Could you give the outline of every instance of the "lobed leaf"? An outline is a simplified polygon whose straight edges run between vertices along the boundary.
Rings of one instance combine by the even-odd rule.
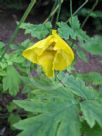
[[[87,100],[85,101],[80,104],[81,110],[83,112],[84,118],[87,122],[91,128],[95,125],[95,121],[96,122],[102,127],[102,100]]]
[[[9,90],[9,93],[12,95],[16,95],[19,90],[20,76],[19,74],[13,66],[8,66],[7,68],[7,72],[5,76],[3,78],[3,89],[4,91]]]
[[[79,78],[75,78],[74,76],[63,73],[58,75],[58,79],[68,88],[70,88],[72,92],[76,95],[81,97],[85,99],[93,99],[97,98],[98,94],[90,87],[91,88],[86,87],[84,81],[83,81]]]
[[[63,87],[59,88],[58,89],[58,90],[49,91],[47,90],[37,90],[34,92],[34,98],[30,100],[22,100],[24,101],[17,100],[13,102],[15,103],[22,108],[23,108],[27,111],[29,111],[35,114],[36,112],[36,115],[32,117],[21,121],[15,124],[14,127],[19,128],[17,129],[24,130],[18,136],[40,136],[63,136],[61,135],[68,136],[79,136],[80,134],[80,123],[79,119],[78,114],[77,104],[72,94],[70,94],[70,90],[67,89],[67,90]]]
[[[47,23],[36,25],[35,25],[28,23],[24,23],[19,27],[25,30],[25,34],[31,34],[31,36],[39,39],[43,39],[44,38],[50,33],[52,26],[50,22],[47,22]]]
[[[86,41],[90,38],[89,37],[80,27],[80,24],[78,19],[77,16],[73,16],[71,20],[70,18],[69,25],[67,23],[63,22],[58,23],[58,28],[59,26],[58,31],[61,37],[65,39],[66,40],[70,39],[68,38],[70,37],[75,40],[77,40],[77,39],[82,42],[85,41]]]

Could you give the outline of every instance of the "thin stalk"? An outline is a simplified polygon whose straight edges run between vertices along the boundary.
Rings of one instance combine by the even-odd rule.
[[[77,10],[72,14],[75,15],[88,3],[88,0],[86,0]]]
[[[88,3],[88,0],[86,0],[76,11],[71,15],[74,16]],[[69,19],[65,22],[68,23],[70,19],[71,18],[67,18]]]
[[[88,15],[83,22],[81,27],[84,27],[85,24],[90,16],[90,15],[92,12],[96,7],[99,1],[100,0],[96,0],[96,1],[92,7]]]
[[[51,15],[53,11],[56,7],[57,3],[57,1],[55,1],[52,8],[50,13],[48,17],[47,18],[44,22],[44,23],[48,22],[46,20],[50,20],[51,17],[51,23],[53,19],[53,15],[52,17]]]
[[[51,12],[49,16],[43,23],[46,23],[57,11],[59,7],[59,6],[58,4],[52,12]],[[61,0],[61,3],[63,3],[63,0]]]
[[[72,25],[72,0],[70,0],[70,11],[71,23]]]
[[[21,19],[15,30],[8,43],[8,47],[11,43],[13,43],[19,31],[20,25],[25,22],[25,21],[32,9],[36,2],[36,0],[31,0],[30,4],[29,5]]]
[[[59,7],[58,10],[56,20],[56,22],[58,22],[60,14],[61,8],[61,0],[58,0]]]
[[[52,11],[50,15],[44,22],[45,23],[55,14],[59,7],[59,5],[57,5],[55,9]]]

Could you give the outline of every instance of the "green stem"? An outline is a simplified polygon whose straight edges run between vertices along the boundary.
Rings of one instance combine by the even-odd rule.
[[[81,27],[83,27],[87,21],[90,16],[90,15],[92,12],[96,7],[99,1],[100,0],[96,0],[96,1],[92,7],[88,15],[83,22]]]
[[[54,10],[53,10],[49,16],[44,22],[45,23],[54,15],[59,7],[59,6],[58,4]]]
[[[19,31],[20,25],[25,22],[25,21],[32,9],[36,2],[36,0],[31,0],[30,4],[29,5],[21,19],[14,32],[8,43],[8,46],[15,41],[15,39]]]
[[[71,23],[72,25],[72,0],[70,0],[70,11]]]
[[[76,11],[71,15],[74,16],[88,3],[88,0],[86,0]],[[65,22],[68,23],[70,19],[71,18],[67,18],[69,19]]]
[[[77,10],[72,14],[75,15],[88,3],[88,0],[86,0]]]
[[[49,16],[44,22],[45,23],[56,13],[59,7],[59,5],[57,5],[55,9],[51,12]],[[63,0],[61,0],[61,3],[63,3]]]
[[[61,8],[61,0],[58,0],[59,7],[58,10],[56,20],[56,22],[58,22],[60,14]]]
[[[53,16],[51,16],[52,13],[56,7],[57,3],[57,1],[55,1],[51,10],[50,14],[44,22],[45,23],[49,20],[50,20],[51,17],[51,23],[53,20]],[[47,20],[47,21],[46,22],[46,20]]]

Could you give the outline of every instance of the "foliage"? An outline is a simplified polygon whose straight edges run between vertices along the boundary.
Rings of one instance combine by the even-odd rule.
[[[15,125],[14,126],[18,128],[19,125],[19,129],[24,130],[20,135],[22,136],[23,135],[27,136],[31,134],[32,135],[45,135],[43,136],[48,135],[46,136],[55,135],[62,136],[63,133],[65,136],[69,134],[69,135],[78,136],[79,136],[80,132],[80,124],[78,115],[75,113],[77,113],[77,109],[75,101],[73,97],[73,96],[67,92],[71,90],[65,90],[62,86],[60,89],[49,91],[50,90],[46,91],[44,89],[42,94],[42,90],[38,90],[33,92],[33,95],[35,95],[35,99],[34,96],[32,100],[16,101],[14,101],[15,103],[26,110],[36,114],[36,116],[34,116],[18,123]],[[28,124],[32,124],[32,126],[30,125]],[[42,125],[45,124],[47,125]],[[73,125],[73,130],[72,128]],[[70,114],[71,113],[73,114]],[[69,126],[71,127],[68,127]]]
[[[80,74],[82,73],[77,73],[77,77],[78,77],[85,81],[87,84],[100,85],[102,84],[102,74],[97,72],[88,72],[90,73],[86,73]]]
[[[100,11],[94,11],[92,12],[91,12],[90,16],[94,18],[102,18],[102,12]],[[87,16],[89,14],[90,10],[91,9],[87,9],[83,8],[80,13],[81,14],[84,16]]]
[[[88,136],[92,135],[93,136],[101,136],[102,134],[102,129],[97,125],[96,125],[92,128],[91,128],[86,124],[84,122],[82,130],[85,135]]]
[[[102,46],[101,42],[102,40],[102,36],[95,36],[91,38],[86,42],[87,43],[82,44],[82,47],[89,52],[95,55],[102,55],[101,50],[102,52]]]
[[[98,93],[85,87],[84,82],[83,82],[79,79],[75,79],[74,77],[69,75],[64,75],[66,76],[63,81],[63,84],[60,83],[60,87],[56,89],[50,90],[43,90],[39,89],[32,91],[32,97],[27,100],[17,100],[13,102],[25,110],[32,113],[32,117],[29,118],[21,121],[15,124],[14,127],[24,131],[19,134],[21,136],[26,135],[24,136],[33,135],[37,136],[41,135],[48,136],[52,135],[63,136],[61,135],[68,136],[66,135],[73,136],[78,136],[82,133],[81,130],[81,124],[85,119],[91,128],[95,125],[95,121],[97,121],[101,127],[102,125],[102,115],[101,111],[102,105],[101,99],[102,98],[98,99]],[[61,74],[58,78],[59,80],[57,81],[56,82],[55,87],[58,82],[63,77]],[[83,116],[81,117],[80,116],[79,112],[83,112]],[[83,118],[82,122],[80,118]],[[79,97],[76,96],[81,96]],[[33,124],[31,125],[28,124]],[[45,125],[42,124],[47,124]]]
[[[8,66],[7,68],[7,72],[5,77],[4,75],[3,82],[3,88],[4,92],[5,90],[9,90],[9,93],[12,95],[16,95],[19,90],[20,76],[13,66]]]
[[[88,61],[87,57],[85,53],[80,47],[81,46],[82,48],[81,44],[86,43],[86,41],[90,39],[90,38],[86,33],[86,32],[81,29],[81,26],[79,21],[77,17],[78,16],[74,16],[69,20],[69,24],[68,24],[64,22],[62,22],[58,23],[58,31],[61,36],[62,37],[66,40],[70,39],[70,38],[76,42],[72,43],[74,45],[74,49],[75,48],[77,49],[76,52],[80,59],[81,59],[86,62]],[[78,48],[76,47],[78,46]],[[77,46],[76,45],[77,43]]]
[[[44,24],[35,25],[28,23],[24,23],[19,27],[25,30],[25,34],[29,34],[30,33],[32,37],[39,38],[37,39],[42,39],[50,33],[51,31],[52,26],[50,22],[48,22]]]
[[[87,36],[86,33],[81,29],[79,21],[77,17],[78,16],[73,16],[69,21],[69,26],[68,24],[64,22],[58,23],[59,28],[58,31],[62,38],[63,37],[66,41],[69,37],[69,36],[74,40],[78,39],[77,38],[81,41],[85,41],[88,40],[89,36],[88,38],[88,34]]]

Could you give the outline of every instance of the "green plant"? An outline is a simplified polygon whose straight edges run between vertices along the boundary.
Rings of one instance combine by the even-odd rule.
[[[76,63],[76,59],[71,67],[62,72],[57,72],[56,70],[55,78],[49,79],[44,75],[40,67],[32,64],[26,61],[22,56],[22,51],[33,44],[34,38],[40,39],[40,40],[44,38],[51,33],[53,26],[58,30],[58,33],[73,49],[75,53],[75,58],[78,57],[86,63],[88,63],[88,58],[86,52],[94,55],[101,56],[102,48],[102,43],[101,45],[102,37],[99,35],[91,37],[82,29],[81,24],[79,20],[77,15],[73,15],[72,10],[72,1],[70,1],[70,11],[71,17],[67,19],[67,22],[59,21],[59,17],[61,8],[63,1],[55,1],[61,4],[55,3],[54,8],[55,8],[54,13],[52,9],[50,16],[43,22],[45,23],[37,24],[24,23],[24,22],[33,6],[32,2],[18,25],[15,32],[8,45],[9,49],[8,51],[8,47],[5,53],[6,45],[2,42],[0,42],[0,79],[0,93],[3,94],[8,93],[13,97],[13,101],[7,105],[7,109],[9,114],[8,120],[14,129],[15,128],[22,131],[17,136],[79,136],[83,135],[88,136],[92,135],[95,136],[102,136],[102,75],[98,72],[82,73],[78,73],[75,69],[74,64]],[[26,40],[18,45],[12,44],[14,41],[20,28],[25,30],[25,34],[31,34],[31,39]],[[54,26],[53,24],[53,17],[58,15]],[[19,93],[24,95],[24,100],[18,95]],[[20,121],[17,124],[16,121]]]
[[[38,136],[42,135],[43,136],[57,135],[60,136],[64,135],[65,136],[67,135],[72,136],[79,136],[82,134],[86,134],[85,128],[89,125],[89,128],[87,128],[87,135],[88,135],[93,132],[93,128],[96,124],[96,122],[98,123],[96,136],[98,132],[100,136],[101,134],[101,130],[102,124],[101,117],[102,119],[102,114],[100,109],[102,108],[101,98],[101,94],[96,91],[96,87],[93,88],[92,84],[93,85],[97,85],[97,84],[101,86],[101,79],[102,77],[98,72],[97,75],[94,73],[89,74],[90,78],[88,76],[88,82],[90,82],[87,87],[83,81],[86,74],[79,76],[77,72],[76,74],[77,78],[71,75],[72,71],[68,71],[69,74],[64,73],[60,73],[56,75],[56,80],[48,81],[43,77],[41,78],[42,82],[40,82],[38,78],[37,83],[38,83],[37,87],[34,83],[35,89],[31,91],[28,98],[25,100],[15,100],[14,103],[25,110],[29,114],[31,114],[31,117],[24,120],[22,120],[13,126],[19,129],[24,131],[19,134],[21,136],[25,135],[26,136],[33,135]],[[101,44],[100,45],[101,38],[100,36],[97,36],[91,40],[91,38],[81,29],[80,24],[78,18],[73,16],[72,21],[73,22],[69,21],[69,24],[62,22],[57,23],[58,29],[59,34],[67,41],[71,43],[69,44],[74,48],[81,59],[86,61],[85,56],[86,55],[79,55],[79,47],[83,54],[85,54],[85,52],[83,49],[92,53],[92,54],[101,55],[100,53],[102,49],[101,48]],[[45,34],[46,37],[46,33],[44,33],[44,31],[49,28],[42,29],[45,25],[46,24],[34,25],[25,23],[21,25],[21,28],[25,29],[25,33],[29,33],[34,37],[40,39],[44,37],[39,37],[39,34],[41,35]],[[39,33],[36,34],[36,29],[40,29]],[[99,45],[100,44],[99,50],[98,51],[97,44]],[[95,81],[96,75],[97,77],[97,81]],[[86,84],[87,80],[85,80]],[[35,81],[34,77],[33,80]],[[46,124],[48,125],[43,125]]]

